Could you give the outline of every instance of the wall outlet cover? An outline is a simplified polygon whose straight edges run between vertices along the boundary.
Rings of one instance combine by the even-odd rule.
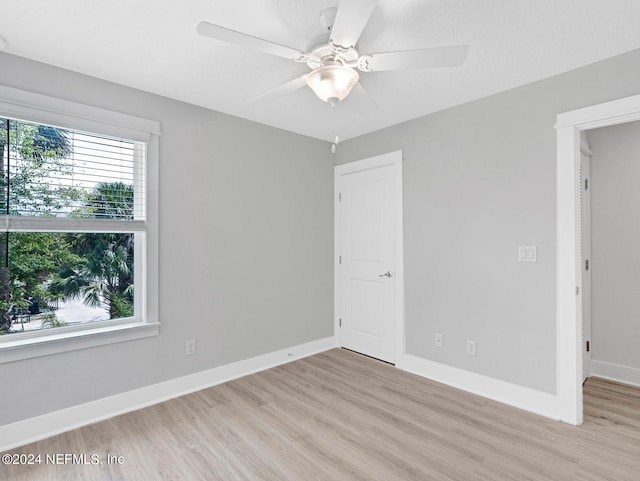
[[[537,246],[518,246],[518,262],[532,262],[536,263],[538,261]]]
[[[187,340],[186,343],[186,354],[187,356],[191,356],[195,355],[196,351],[196,341],[194,340]]]

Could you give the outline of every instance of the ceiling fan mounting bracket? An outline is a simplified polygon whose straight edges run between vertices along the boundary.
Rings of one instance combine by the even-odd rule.
[[[301,54],[298,58],[294,59],[295,62],[300,63],[307,63],[309,62],[311,58],[310,55],[306,54],[302,55]]]
[[[337,44],[330,40],[329,44],[332,50],[333,51],[337,54],[344,55],[349,53],[350,51],[355,50],[355,46],[344,47],[344,46]]]
[[[357,63],[360,56],[358,52],[355,48],[340,50],[336,50],[334,45],[329,42],[317,46],[310,51],[306,62],[310,68],[315,69],[331,63],[339,63],[346,66],[353,66]]]
[[[361,71],[366,72],[371,72],[374,70],[370,67],[369,63],[372,58],[374,58],[370,55],[366,55],[366,54],[361,56],[357,59],[357,63],[356,67]]]

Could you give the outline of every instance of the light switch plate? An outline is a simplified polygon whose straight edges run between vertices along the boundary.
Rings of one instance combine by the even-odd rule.
[[[537,250],[537,246],[518,246],[518,262],[537,262],[538,260]]]

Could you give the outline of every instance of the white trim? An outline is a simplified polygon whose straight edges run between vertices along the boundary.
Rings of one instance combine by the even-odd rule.
[[[342,175],[364,171],[384,166],[403,162],[402,161],[402,151],[398,150],[384,154],[344,164],[335,166],[334,171],[336,175]]]
[[[635,121],[640,119],[640,95],[631,96],[562,113],[557,115],[557,120],[555,125],[556,129],[568,127],[575,127],[581,130],[593,129],[608,126]]]
[[[340,335],[340,273],[339,250],[341,235],[340,225],[339,206],[340,201],[339,182],[336,170],[337,166],[334,169],[334,270],[334,336],[338,345],[341,346]]]
[[[640,369],[601,361],[591,360],[591,375],[598,377],[603,378],[622,383],[640,387]]]
[[[122,319],[100,323],[98,327],[89,323],[84,326],[70,326],[66,328],[56,328],[56,333],[43,332],[39,333],[11,334],[11,338],[4,336],[0,340],[0,363],[8,362],[100,345],[158,335],[158,196],[159,144],[160,126],[159,122],[0,85],[0,115],[22,120],[123,138],[145,143],[146,149],[137,153],[142,154],[146,151],[145,167],[146,187],[146,220],[119,221],[95,219],[53,218],[0,216],[0,221],[7,231],[82,232],[136,232],[136,241],[136,252],[135,296],[136,320]],[[140,186],[140,178],[136,175],[133,185]],[[60,340],[59,335],[67,334],[69,341]]]
[[[468,371],[406,354],[396,366],[401,369],[444,384],[512,406],[532,412],[555,420],[559,419],[558,399],[555,395],[517,385]]]
[[[402,151],[391,153],[395,156],[394,165],[395,174],[396,210],[395,214],[396,224],[395,252],[396,254],[395,264],[396,286],[396,326],[395,339],[396,343],[395,352],[395,357],[396,363],[405,356],[405,306],[404,263],[404,225],[403,221],[404,217],[403,210],[403,176]]]
[[[339,267],[338,255],[340,244],[340,227],[338,189],[339,180],[341,176],[373,169],[390,165],[394,165],[396,199],[395,200],[395,266],[396,290],[395,334],[394,358],[396,363],[405,353],[405,312],[404,281],[403,198],[403,180],[402,151],[400,150],[340,165],[334,167],[334,250],[335,254],[334,275],[334,331],[339,345],[341,345],[339,333],[339,302],[340,298]]]
[[[146,232],[137,236],[144,235],[144,254],[141,260],[136,260],[138,266],[135,270],[142,274],[134,280],[141,279],[144,287],[143,299],[145,299],[145,303],[142,307],[140,314],[142,320],[152,323],[159,322],[159,220],[159,135],[152,135],[146,146],[146,170],[145,174],[146,186]]]
[[[581,131],[638,120],[640,120],[640,94],[620,99],[559,114],[555,126],[557,130],[557,217],[556,221],[557,243],[556,278],[557,380],[557,394],[561,406],[560,419],[571,424],[581,424],[583,419],[582,376],[582,283],[580,254],[579,177]]]
[[[586,350],[586,343],[592,341],[592,321],[591,298],[592,286],[591,269],[586,270],[585,262],[591,260],[591,189],[585,188],[585,182],[591,182],[590,170],[591,160],[593,153],[589,148],[586,136],[586,131],[581,131],[580,164],[579,168],[580,188],[579,208],[582,216],[578,221],[580,226],[581,256],[580,263],[582,286],[582,300],[580,308],[582,313],[581,332],[581,342],[580,347],[582,354],[582,375],[583,383],[591,374],[591,350]]]
[[[283,364],[322,352],[336,347],[335,338],[329,337],[207,370],[76,406],[6,425],[0,427],[0,453],[58,434],[184,395]]]
[[[0,112],[4,115],[21,120],[36,122],[59,127],[98,133],[137,141],[148,142],[150,135],[160,135],[160,126],[159,122],[61,99],[0,85]]]
[[[65,352],[149,337],[158,335],[160,324],[139,322],[124,323],[122,319],[98,323],[88,323],[78,326],[62,327],[51,330],[44,330],[7,335],[3,336],[2,343],[0,343],[0,364]]]

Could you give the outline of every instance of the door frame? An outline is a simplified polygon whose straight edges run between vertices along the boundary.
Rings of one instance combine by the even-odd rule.
[[[582,184],[580,187],[582,193],[581,226],[582,224],[581,249],[582,255],[581,264],[582,274],[581,278],[582,282],[582,343],[583,369],[582,374],[583,384],[591,374],[591,350],[587,351],[585,343],[588,341],[592,344],[591,299],[591,265],[587,271],[585,264],[587,260],[592,266],[591,243],[591,179],[590,172],[591,158],[595,154],[590,150],[585,130],[581,132],[581,154]],[[585,179],[588,179],[589,186],[586,190],[584,185]],[[583,157],[585,160],[583,164]]]
[[[341,235],[340,228],[339,191],[338,187],[341,176],[392,165],[395,173],[395,242],[396,246],[395,253],[395,270],[394,275],[396,283],[394,362],[397,366],[405,354],[404,286],[403,217],[403,181],[402,150],[384,154],[336,166],[334,170],[334,330],[337,346],[342,347],[339,322],[340,316],[339,308],[340,300],[339,252]]]
[[[581,242],[580,230],[579,193],[580,184],[579,177],[581,131],[640,120],[640,94],[559,114],[558,113],[555,126],[557,133],[557,151],[556,170],[557,180],[556,257],[556,341],[557,356],[556,363],[557,386],[556,393],[559,404],[559,416],[562,421],[577,425],[583,423],[582,360],[582,283],[580,252]]]

